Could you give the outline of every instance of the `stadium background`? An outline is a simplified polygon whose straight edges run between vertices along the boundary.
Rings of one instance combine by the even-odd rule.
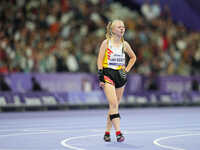
[[[1,0],[0,5],[0,81],[1,85],[0,100],[0,111],[13,110],[29,110],[42,109],[47,110],[51,109],[97,107],[105,106],[107,102],[103,93],[98,87],[96,62],[99,45],[105,37],[105,28],[108,21],[117,18],[124,20],[127,29],[125,34],[125,38],[131,45],[137,56],[137,62],[129,74],[129,82],[126,89],[122,106],[154,106],[173,105],[177,106],[190,105],[196,106],[200,104],[200,94],[199,90],[200,78],[200,15],[200,2],[193,0],[167,0],[151,0],[147,1],[143,0],[51,0],[42,0],[38,1],[32,0]]]

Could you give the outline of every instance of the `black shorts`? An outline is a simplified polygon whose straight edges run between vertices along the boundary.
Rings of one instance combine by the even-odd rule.
[[[104,77],[104,81],[107,83],[113,84],[115,87],[115,88],[119,88],[124,86],[126,84],[127,80],[128,79],[123,80],[125,79],[122,79],[119,73],[119,70],[115,70],[110,68],[103,68]]]

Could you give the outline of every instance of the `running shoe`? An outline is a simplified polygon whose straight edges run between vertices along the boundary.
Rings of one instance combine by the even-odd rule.
[[[110,134],[105,134],[104,137],[104,141],[106,142],[110,142],[111,141]]]
[[[116,136],[117,140],[117,142],[122,142],[126,139],[125,138],[120,132],[120,134]]]

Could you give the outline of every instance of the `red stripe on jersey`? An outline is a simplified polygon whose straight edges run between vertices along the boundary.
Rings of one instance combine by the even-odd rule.
[[[108,52],[113,53],[113,51],[111,49],[107,48]]]

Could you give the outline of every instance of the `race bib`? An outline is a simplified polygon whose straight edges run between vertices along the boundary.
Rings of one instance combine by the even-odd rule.
[[[108,63],[110,65],[114,65],[118,66],[125,65],[125,54],[113,54],[113,56],[112,54]]]

